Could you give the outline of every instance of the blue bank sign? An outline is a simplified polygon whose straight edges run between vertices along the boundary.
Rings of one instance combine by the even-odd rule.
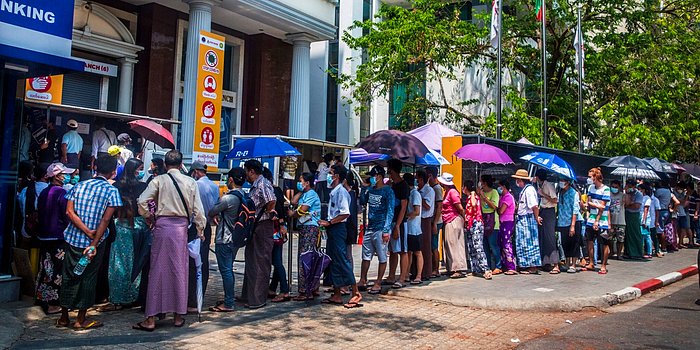
[[[74,1],[62,0],[0,0],[0,44],[57,56],[71,57],[71,44],[73,21]]]

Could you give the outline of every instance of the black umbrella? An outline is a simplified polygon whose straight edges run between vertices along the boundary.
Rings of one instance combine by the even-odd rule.
[[[356,148],[361,148],[370,153],[377,153],[386,154],[398,159],[409,159],[415,157],[424,157],[429,153],[429,149],[419,139],[412,135],[396,130],[380,130],[368,136],[362,141],[355,145]]]
[[[696,164],[692,164],[688,163],[687,164],[683,164],[681,165],[689,175],[695,178],[700,178],[700,166]]]
[[[625,168],[630,169],[651,170],[655,170],[645,161],[637,157],[630,155],[625,155],[611,158],[601,164],[601,166],[613,168]]]
[[[677,173],[676,169],[672,166],[672,164],[666,161],[662,160],[658,158],[644,158],[647,162],[652,168],[652,169],[658,173],[676,174]]]

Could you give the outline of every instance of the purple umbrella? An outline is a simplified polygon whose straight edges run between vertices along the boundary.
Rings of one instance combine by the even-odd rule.
[[[470,144],[462,147],[454,153],[455,156],[461,159],[470,161],[481,164],[500,164],[498,165],[514,164],[511,158],[501,149],[487,144]]]
[[[308,251],[301,254],[299,258],[302,265],[302,271],[298,272],[303,275],[306,282],[306,289],[305,291],[306,295],[311,295],[320,285],[320,278],[324,270],[328,267],[331,262],[330,257],[324,253],[319,251]]]

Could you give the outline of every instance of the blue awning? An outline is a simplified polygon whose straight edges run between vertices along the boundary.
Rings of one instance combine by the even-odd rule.
[[[37,52],[6,45],[0,44],[0,62],[9,62],[28,67],[30,71],[25,74],[28,77],[59,74],[74,71],[84,71],[84,62],[79,60]]]

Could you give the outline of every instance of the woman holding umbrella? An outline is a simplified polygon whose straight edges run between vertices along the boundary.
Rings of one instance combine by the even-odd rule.
[[[465,247],[464,226],[464,216],[465,212],[461,202],[459,192],[456,188],[453,181],[453,175],[448,173],[444,173],[437,179],[446,193],[443,202],[442,215],[444,226],[444,240],[445,260],[448,273],[451,278],[459,278],[464,277],[463,272],[467,270],[467,265]]]
[[[476,193],[474,182],[470,180],[465,180],[463,188],[463,192],[465,195],[464,207],[465,211],[465,233],[472,272],[476,275],[480,275],[488,280],[492,279],[492,273],[487,261],[483,243],[484,237],[484,224],[482,214],[482,210],[480,197]]]

